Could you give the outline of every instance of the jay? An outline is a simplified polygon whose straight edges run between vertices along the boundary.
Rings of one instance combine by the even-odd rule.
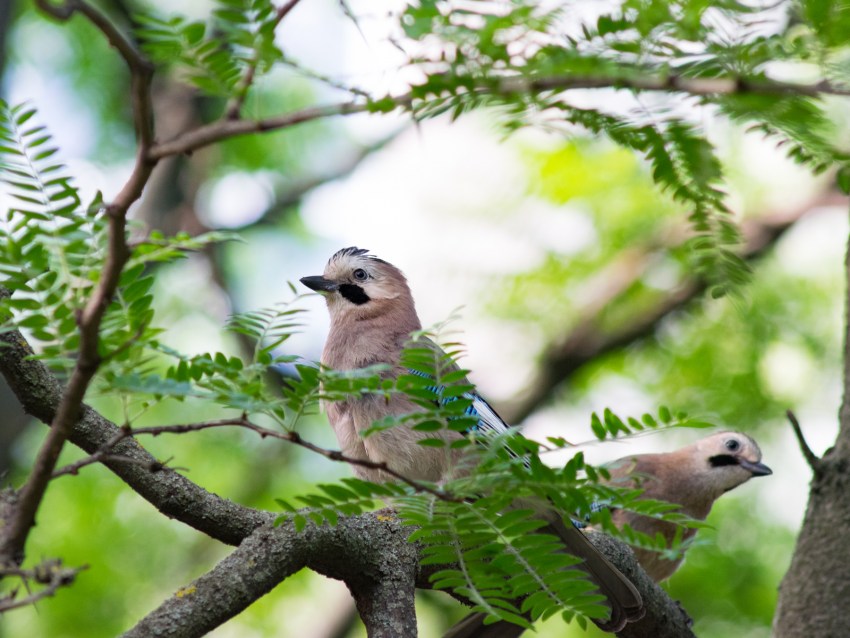
[[[761,462],[762,454],[756,442],[744,433],[727,431],[717,433],[701,439],[692,444],[669,453],[643,454],[624,457],[605,465],[610,474],[609,484],[617,486],[642,488],[641,498],[649,498],[679,505],[678,511],[698,520],[705,520],[715,500],[724,494],[752,478],[772,474],[772,470]],[[521,627],[500,622],[487,626],[483,624],[485,614],[476,613],[469,615],[448,631],[444,638],[513,638],[523,632]],[[628,524],[632,529],[654,536],[661,532],[668,544],[672,542],[677,532],[676,524],[637,514],[627,510],[617,509],[611,513],[613,521],[618,527]],[[655,551],[632,547],[640,565],[656,583],[669,578],[681,564],[683,557],[673,560],[666,559]],[[694,528],[685,528],[682,540],[692,538],[698,531]]]
[[[724,494],[752,478],[772,474],[772,470],[761,462],[762,454],[756,442],[747,435],[737,432],[720,432],[698,440],[692,444],[669,453],[645,454],[624,457],[604,466],[610,473],[609,483],[616,486],[637,487],[643,490],[641,497],[664,501],[682,506],[677,510],[696,520],[705,520],[715,500]],[[613,521],[619,528],[626,524],[638,531],[654,536],[660,532],[670,544],[678,529],[675,524],[636,514],[626,510],[615,510],[612,514]],[[654,581],[659,582],[668,578],[677,570],[683,560],[665,560],[659,553],[639,548],[633,548],[637,559],[641,566]],[[683,541],[692,537],[698,532],[694,527],[684,530]]]
[[[330,316],[330,329],[322,355],[322,364],[337,370],[354,370],[376,364],[389,364],[392,376],[409,373],[400,363],[400,356],[412,333],[422,329],[406,279],[399,269],[359,248],[351,247],[337,251],[329,260],[322,276],[302,277],[301,283],[324,296]],[[751,477],[771,473],[760,461],[761,455],[756,443],[742,434],[722,433],[667,455],[648,455],[629,457],[611,465],[612,482],[623,485],[638,480],[646,490],[646,496],[683,504],[683,512],[703,519],[715,498]],[[367,395],[326,405],[327,413],[342,451],[351,457],[382,463],[411,479],[437,482],[456,476],[462,450],[418,445],[421,438],[438,436],[450,441],[463,435],[447,429],[425,433],[401,425],[363,437],[361,433],[386,416],[414,413],[419,407],[403,395],[394,394],[390,397]],[[602,629],[614,632],[643,616],[642,600],[636,589],[587,539],[579,529],[564,522],[561,513],[542,505],[537,513],[549,523],[543,531],[558,535],[569,553],[583,560],[580,567],[586,571],[605,597],[611,616],[598,624]],[[455,638],[489,638],[519,636],[523,628],[502,622],[484,626],[482,614],[472,614],[446,634]],[[469,394],[472,404],[469,413],[478,419],[478,433],[504,433],[509,427],[477,392]],[[661,560],[655,554],[644,552],[637,557],[657,581],[670,575],[679,564]],[[659,522],[618,510],[613,516],[618,525],[627,522],[641,531],[655,532]],[[705,490],[692,501],[668,494],[667,486],[688,486],[687,478],[694,479],[695,490]],[[354,465],[354,473],[367,480],[382,481],[390,478],[379,470]],[[438,350],[439,346],[421,336],[416,344]],[[707,463],[709,468],[691,475],[688,468]],[[674,529],[671,524],[658,530],[671,537]]]

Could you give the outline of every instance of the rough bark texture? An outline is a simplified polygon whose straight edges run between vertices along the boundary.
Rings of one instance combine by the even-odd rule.
[[[644,618],[635,623],[629,623],[622,631],[617,633],[618,638],[693,638],[694,635],[689,626],[690,618],[678,604],[671,600],[665,591],[647,575],[639,565],[631,549],[621,542],[600,532],[588,532],[591,541],[636,587],[640,591],[646,612]]]
[[[289,576],[306,566],[333,578],[344,580],[362,603],[359,608],[370,635],[390,638],[416,635],[415,613],[413,599],[417,551],[415,546],[405,541],[409,531],[403,529],[395,517],[372,515],[342,519],[336,527],[309,525],[298,533],[291,524],[260,527],[231,554],[212,570],[164,601],[161,606],[125,634],[124,638],[159,636],[170,638],[200,636],[237,614]]]
[[[844,369],[844,396],[839,414],[840,426],[835,444],[822,458],[810,461],[814,471],[805,518],[798,538],[790,567],[781,584],[778,604],[774,620],[774,635],[778,638],[843,638],[850,635],[850,543],[847,538],[847,532],[850,527],[850,246],[846,258],[846,270],[848,286],[847,313],[845,318]]]
[[[260,527],[231,554],[209,572],[176,592],[122,637],[129,638],[156,636],[171,638],[191,638],[201,636],[236,615],[286,578],[305,567],[333,578],[345,581],[354,596],[370,637],[389,638],[414,638],[417,634],[413,593],[416,586],[429,588],[428,576],[442,565],[420,570],[417,546],[406,541],[409,532],[388,509],[360,516],[343,518],[336,527],[308,524],[300,533],[290,524]],[[624,544],[601,533],[590,532],[591,541],[641,589],[647,609],[647,616],[618,634],[621,638],[689,638],[693,636],[687,625],[687,617],[676,603],[640,569],[630,549]]]

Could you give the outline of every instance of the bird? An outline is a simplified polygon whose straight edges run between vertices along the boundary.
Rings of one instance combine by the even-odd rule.
[[[772,470],[761,461],[763,455],[756,441],[742,432],[722,431],[700,439],[689,445],[671,452],[626,456],[603,466],[611,476],[606,482],[615,487],[642,488],[641,498],[660,500],[680,506],[677,511],[697,520],[705,520],[714,502],[725,493],[753,478],[772,474]],[[669,544],[679,531],[684,541],[691,538],[697,533],[697,528],[687,528],[682,532],[676,524],[640,515],[625,509],[616,509],[611,513],[614,524],[621,529],[625,524],[637,531],[654,537],[660,532]],[[660,553],[633,546],[638,563],[656,583],[668,578],[681,566],[683,555],[674,560],[664,558]]]
[[[321,358],[321,364],[335,370],[355,370],[378,364],[388,366],[391,377],[411,373],[400,363],[401,354],[413,334],[419,333],[416,343],[442,353],[438,346],[421,334],[421,325],[410,288],[401,270],[364,249],[352,246],[339,250],[330,257],[322,274],[300,278],[301,283],[324,296],[330,317],[330,327]],[[446,428],[436,432],[419,432],[403,425],[376,432],[365,438],[360,434],[388,415],[403,415],[421,409],[407,397],[396,393],[388,397],[375,394],[366,394],[355,398],[328,403],[325,408],[342,452],[352,458],[381,464],[410,479],[439,483],[457,474],[464,452],[453,446],[423,446],[416,443],[423,438],[436,436],[447,440],[460,439],[462,434]],[[608,619],[596,622],[607,631],[617,631],[643,616],[644,610],[640,594],[631,582],[594,547],[580,530],[563,520],[562,514],[541,503],[535,512],[549,524],[540,530],[558,536],[569,553],[582,560],[579,567],[585,570],[604,596],[610,611]],[[469,392],[470,415],[479,418],[475,430],[483,435],[507,432],[510,428],[477,392]],[[484,625],[470,624],[470,632],[456,635],[488,638],[519,636],[524,628],[507,622]],[[352,464],[355,474],[370,481],[386,481],[394,477],[380,468]]]
[[[744,433],[732,431],[722,431],[700,439],[691,444],[671,452],[630,455],[602,465],[610,477],[604,483],[617,487],[642,489],[641,498],[658,500],[680,506],[676,511],[698,520],[705,520],[714,502],[723,495],[754,477],[772,475],[772,470],[761,461],[762,453],[756,441]],[[621,530],[625,525],[654,538],[660,532],[669,545],[678,533],[683,541],[691,538],[697,533],[697,529],[641,515],[627,509],[613,508],[611,515],[613,523]],[[633,546],[632,549],[640,566],[656,582],[660,582],[670,577],[682,564],[684,556],[673,559],[664,558],[661,553]],[[517,634],[488,634],[476,633],[484,624],[485,614],[475,613],[469,615],[451,629],[444,638],[469,638],[483,636],[498,638],[502,635],[511,638]],[[503,626],[504,631],[510,631],[509,627]]]

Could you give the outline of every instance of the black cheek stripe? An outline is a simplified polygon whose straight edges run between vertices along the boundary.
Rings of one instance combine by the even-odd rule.
[[[709,462],[712,467],[716,467],[733,465],[737,465],[739,464],[736,458],[730,455],[717,455],[709,458]]]
[[[340,294],[345,298],[356,305],[361,305],[371,300],[370,298],[360,286],[352,284],[341,284],[339,287]]]

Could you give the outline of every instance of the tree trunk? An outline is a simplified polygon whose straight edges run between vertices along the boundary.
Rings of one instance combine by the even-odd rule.
[[[844,638],[850,634],[850,542],[847,537],[850,526],[850,244],[845,262],[848,287],[847,315],[845,319],[844,368],[844,394],[839,415],[840,423],[839,434],[833,447],[820,459],[813,457],[808,458],[814,472],[807,509],[790,567],[780,586],[779,600],[774,621],[774,635],[778,638]]]

